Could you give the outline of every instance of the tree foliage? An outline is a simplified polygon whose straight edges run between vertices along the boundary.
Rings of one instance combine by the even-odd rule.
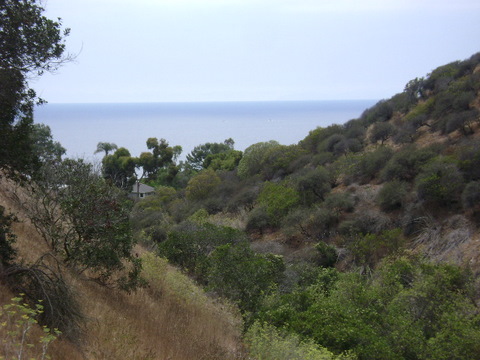
[[[267,160],[267,151],[273,148],[281,145],[276,141],[273,140],[268,142],[262,142],[254,144],[250,146],[245,150],[242,158],[239,163],[238,168],[238,175],[242,178],[247,178],[255,175],[260,173]]]
[[[217,292],[220,296],[225,297],[237,303],[244,314],[255,312],[261,299],[269,290],[273,286],[277,283],[284,269],[284,265],[283,260],[280,256],[257,254],[251,249],[248,242],[243,241],[236,244],[227,244],[216,247],[211,256],[210,267],[208,274],[208,287]]]
[[[127,190],[131,189],[136,180],[135,168],[136,164],[135,158],[131,156],[130,152],[126,148],[120,147],[113,154],[104,156],[102,160],[102,168],[103,176],[118,187]]]
[[[208,168],[210,164],[215,156],[220,154],[232,151],[234,148],[234,143],[233,139],[229,138],[222,143],[206,143],[201,145],[195,146],[191,153],[186,156],[187,163],[194,169],[198,171],[204,169]],[[230,154],[233,155],[233,153]]]
[[[118,149],[118,146],[114,143],[104,142],[100,142],[97,144],[97,148],[94,153],[96,154],[98,153],[105,152],[105,156],[109,155],[109,152],[113,151]]]
[[[270,219],[270,223],[273,224],[278,225],[280,220],[294,207],[299,203],[300,199],[299,193],[293,188],[283,184],[278,184],[271,182],[266,182],[261,191],[258,198],[258,203],[265,208]]]
[[[99,280],[106,282],[126,268],[130,268],[129,278],[120,278],[119,284],[127,286],[135,286],[138,279],[140,264],[132,255],[132,249],[134,245],[129,223],[129,204],[123,192],[106,181],[92,170],[92,166],[80,160],[67,159],[59,163],[45,163],[37,181],[32,187],[31,199],[21,203],[33,224],[53,252],[61,256],[64,262],[79,272],[92,271]]]
[[[337,354],[349,350],[362,359],[475,359],[479,350],[480,329],[478,325],[478,309],[472,300],[472,278],[468,272],[452,265],[436,265],[413,258],[398,257],[384,260],[370,279],[354,273],[340,273],[332,269],[324,269],[313,284],[286,294],[278,294],[268,297],[258,315],[258,319],[312,339],[318,344]]]
[[[30,173],[38,167],[38,159],[32,147],[31,139],[33,119],[33,109],[36,103],[42,101],[38,99],[34,90],[29,87],[28,82],[30,77],[41,75],[45,71],[55,71],[67,58],[63,56],[65,48],[64,39],[69,33],[68,29],[62,30],[60,20],[56,21],[51,20],[42,15],[44,10],[37,0],[5,0],[0,3],[0,124],[0,169],[17,170],[24,173]]]

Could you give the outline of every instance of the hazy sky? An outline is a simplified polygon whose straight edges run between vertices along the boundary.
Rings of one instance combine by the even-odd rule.
[[[61,17],[65,26],[71,28],[71,35],[67,39],[68,52],[78,54],[76,61],[65,65],[56,75],[45,75],[32,85],[40,95],[51,103],[66,102],[139,102],[206,101],[293,100],[372,99],[388,98],[401,91],[408,80],[425,75],[436,67],[455,60],[464,60],[480,50],[480,0],[224,0],[46,0],[47,17]]]

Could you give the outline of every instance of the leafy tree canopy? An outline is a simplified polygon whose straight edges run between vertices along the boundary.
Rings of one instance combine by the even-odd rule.
[[[54,21],[42,16],[44,10],[39,1],[33,0],[5,0],[0,2],[0,125],[0,168],[5,169],[18,170],[22,172],[32,172],[38,165],[38,161],[32,148],[31,138],[33,119],[33,108],[35,104],[43,102],[36,95],[35,91],[29,87],[28,80],[33,76],[39,76],[45,71],[54,71],[65,61],[69,58],[64,56],[65,45],[63,40],[69,33],[69,29],[62,30],[60,19]]]
[[[187,163],[195,170],[200,170],[208,167],[212,160],[211,156],[230,151],[234,149],[234,140],[230,138],[221,143],[207,143],[197,146],[193,149],[191,153],[186,156]],[[207,159],[210,155],[210,158],[207,162]]]

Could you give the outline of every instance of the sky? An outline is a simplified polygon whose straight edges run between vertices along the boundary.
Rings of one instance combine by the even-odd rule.
[[[457,60],[464,60],[480,50],[480,1],[474,0],[140,0],[44,0],[45,15],[50,18],[62,17],[63,26],[71,28],[71,35],[66,39],[67,51],[75,56],[75,60],[66,64],[54,74],[46,74],[31,84],[40,96],[51,103],[189,102],[218,101],[276,101],[299,100],[376,99],[389,98],[402,90],[409,80],[426,75],[438,66]]]

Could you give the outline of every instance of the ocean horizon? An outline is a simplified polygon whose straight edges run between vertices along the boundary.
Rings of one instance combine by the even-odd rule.
[[[363,111],[375,104],[378,100],[325,100],[323,101],[274,101],[208,102],[128,103],[99,103],[45,104],[35,109],[35,122],[47,125],[51,128],[54,139],[62,144],[67,150],[67,157],[80,157],[90,161],[97,161],[101,159],[101,154],[93,156],[98,142],[109,142],[128,149],[132,156],[139,156],[141,152],[147,151],[146,142],[149,137],[165,138],[171,146],[180,145],[183,149],[181,160],[196,146],[208,142],[221,142],[231,137],[235,142],[235,149],[243,150],[254,143],[273,140],[285,145],[295,144],[307,136],[309,132],[320,126],[324,127],[334,124],[341,124],[360,116]]]

